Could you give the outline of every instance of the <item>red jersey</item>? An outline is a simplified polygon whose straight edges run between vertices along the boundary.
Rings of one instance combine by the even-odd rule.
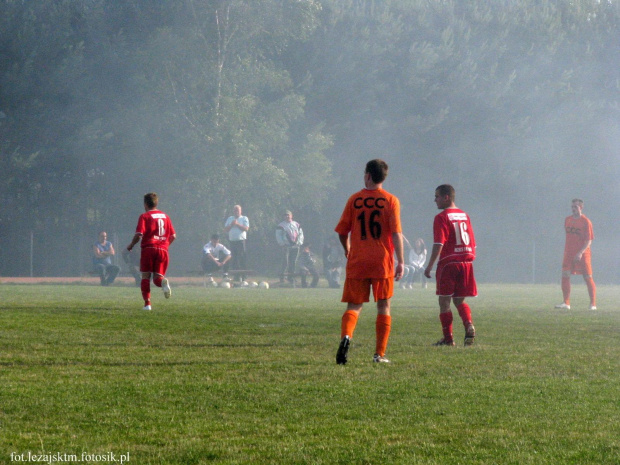
[[[339,235],[350,235],[350,249],[346,267],[346,277],[354,279],[381,278],[389,278],[394,276],[394,246],[391,234],[401,232],[400,211],[400,204],[398,198],[382,189],[362,189],[348,199],[340,220],[335,230]]]
[[[578,253],[587,242],[594,239],[592,224],[590,220],[584,215],[576,218],[571,215],[565,219],[566,240],[565,245],[565,258],[567,255],[571,259]],[[590,254],[590,249],[589,247],[584,251],[584,255]]]
[[[433,230],[434,236],[434,244],[443,244],[438,263],[441,264],[451,262],[471,262],[475,260],[475,248],[476,246],[474,234],[468,215],[458,208],[448,208],[437,214],[434,220]]]
[[[142,214],[139,218],[136,230],[136,234],[142,235],[141,244],[142,248],[150,247],[168,250],[170,237],[176,233],[169,217],[164,212],[157,210],[151,210]]]

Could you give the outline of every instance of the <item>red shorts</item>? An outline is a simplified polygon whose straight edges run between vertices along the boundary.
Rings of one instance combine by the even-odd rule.
[[[168,251],[163,249],[151,247],[141,248],[140,265],[140,272],[148,272],[158,274],[164,277],[167,270],[169,260],[168,255]]]
[[[473,262],[452,262],[438,265],[436,273],[436,294],[440,296],[463,297],[472,297],[477,296],[477,288],[474,276],[473,266]]]
[[[378,278],[356,279],[346,278],[343,289],[342,302],[357,304],[369,302],[370,292],[371,286],[373,291],[374,301],[381,300],[386,300],[391,298],[393,294],[393,278]]]
[[[591,253],[583,253],[580,261],[574,262],[574,256],[576,255],[568,256],[566,253],[563,258],[562,271],[568,271],[572,274],[576,275],[579,274],[587,276],[592,276]]]

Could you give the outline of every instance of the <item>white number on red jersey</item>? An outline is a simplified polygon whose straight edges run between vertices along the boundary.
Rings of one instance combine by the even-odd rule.
[[[470,236],[467,230],[467,222],[453,222],[452,224],[454,228],[455,232],[456,240],[456,245],[460,246],[464,244],[466,246],[470,244]]]

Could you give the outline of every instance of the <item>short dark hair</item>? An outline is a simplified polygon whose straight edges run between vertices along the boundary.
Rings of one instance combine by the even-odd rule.
[[[150,209],[157,207],[158,203],[158,196],[156,193],[152,192],[144,195],[144,202]]]
[[[583,207],[584,203],[584,201],[582,199],[578,198],[574,198],[571,203],[577,203],[581,206],[579,207]]]
[[[382,183],[387,177],[389,168],[386,162],[380,159],[374,159],[369,161],[366,165],[365,173],[369,173],[374,184],[378,184]]]
[[[453,203],[455,200],[455,190],[453,186],[448,184],[442,184],[436,188],[436,192],[438,192],[440,196],[449,196],[450,199]]]
[[[220,240],[219,234],[216,233],[212,234],[211,239],[212,240],[218,240],[219,242],[219,238]]]

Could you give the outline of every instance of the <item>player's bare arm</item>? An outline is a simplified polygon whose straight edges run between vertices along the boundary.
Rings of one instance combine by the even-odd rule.
[[[581,250],[577,253],[574,259],[574,261],[580,261],[584,252],[591,246],[592,240],[588,240],[584,245]]]
[[[342,244],[344,251],[345,258],[347,258],[348,259],[350,243],[349,242],[349,236],[347,235],[339,235],[339,239],[341,244]]]
[[[127,247],[127,251],[131,251],[136,244],[141,240],[142,235],[138,233],[136,233],[133,238],[131,242]]]
[[[397,264],[395,271],[395,280],[399,281],[403,274],[404,270],[404,260],[403,241],[403,237],[402,233],[392,233],[392,238],[396,255]]]
[[[431,274],[433,267],[439,256],[443,247],[443,244],[434,244],[428,264],[425,270],[424,274],[427,278],[431,278]]]

